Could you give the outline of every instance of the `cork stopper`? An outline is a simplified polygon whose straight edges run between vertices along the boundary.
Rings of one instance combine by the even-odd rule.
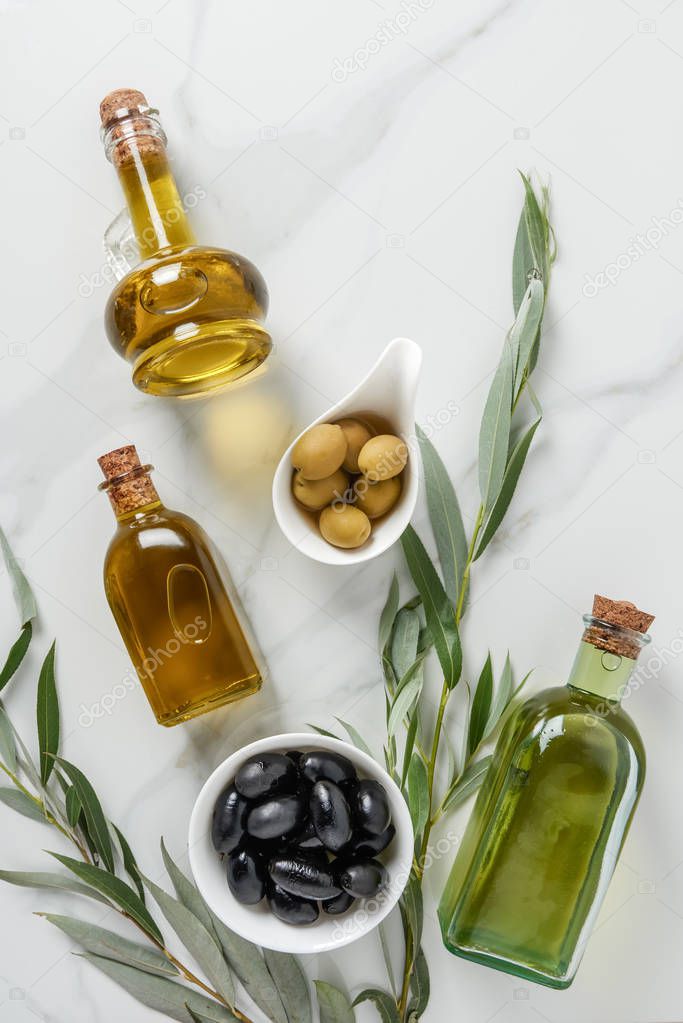
[[[99,108],[103,137],[108,158],[117,168],[132,160],[136,152],[140,158],[164,155],[166,139],[158,119],[158,111],[150,107],[145,94],[138,90],[130,88],[121,88],[108,93],[101,102]]]
[[[99,465],[105,477],[99,488],[107,491],[114,513],[120,517],[148,505],[159,502],[158,494],[148,473],[154,468],[150,465],[142,465],[134,445],[127,445],[104,454],[97,459]]]
[[[629,601],[615,600],[596,594],[593,603],[592,618],[584,634],[584,640],[599,649],[635,660],[638,656],[641,648],[645,641],[638,638],[637,633],[644,635],[654,620],[654,616],[642,611]]]

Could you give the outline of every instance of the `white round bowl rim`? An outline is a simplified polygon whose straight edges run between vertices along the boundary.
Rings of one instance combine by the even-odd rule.
[[[396,904],[408,880],[412,864],[414,837],[409,810],[399,788],[383,767],[369,755],[347,742],[309,732],[281,733],[257,740],[237,750],[218,765],[203,785],[197,797],[190,817],[188,841],[189,860],[196,884],[204,899],[218,918],[239,935],[261,947],[299,954],[310,954],[337,949],[358,940],[377,926]],[[389,849],[380,856],[389,872],[389,885],[373,900],[359,900],[345,916],[329,917],[322,913],[313,925],[298,928],[274,918],[264,902],[255,907],[238,904],[229,890],[222,861],[212,846],[210,833],[211,817],[216,798],[234,776],[240,763],[256,753],[303,748],[308,749],[325,749],[342,753],[352,761],[361,774],[381,781],[389,798],[396,835]]]

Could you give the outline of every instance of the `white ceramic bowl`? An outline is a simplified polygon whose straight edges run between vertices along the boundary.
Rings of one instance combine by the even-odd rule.
[[[273,481],[272,496],[275,515],[281,529],[291,544],[312,559],[326,564],[343,565],[357,564],[375,558],[396,542],[407,526],[414,511],[418,490],[418,471],[416,445],[411,442],[414,435],[414,418],[415,400],[422,359],[421,347],[408,338],[397,338],[389,343],[373,367],[355,389],[307,426],[289,446],[278,464]],[[362,547],[350,550],[333,547],[322,538],[311,515],[299,506],[291,492],[292,476],[291,451],[298,439],[313,426],[364,412],[372,413],[388,421],[409,446],[410,456],[403,474],[403,489],[400,497],[393,509],[374,525],[370,537]]]
[[[371,757],[347,743],[312,733],[284,733],[251,743],[230,756],[211,774],[199,793],[192,812],[189,828],[189,859],[197,886],[214,913],[235,932],[259,946],[275,950],[301,954],[329,951],[351,943],[375,928],[394,907],[408,880],[412,862],[414,838],[410,814],[401,792],[385,770]],[[314,924],[304,927],[289,926],[271,914],[265,900],[257,906],[241,905],[228,889],[224,864],[211,843],[211,824],[214,805],[220,793],[234,777],[241,764],[252,755],[267,752],[285,752],[291,749],[309,750],[316,749],[332,750],[347,756],[354,764],[360,776],[376,780],[383,785],[389,800],[396,834],[392,843],[379,857],[389,872],[389,882],[386,889],[373,899],[357,900],[345,916],[331,917],[322,912]]]

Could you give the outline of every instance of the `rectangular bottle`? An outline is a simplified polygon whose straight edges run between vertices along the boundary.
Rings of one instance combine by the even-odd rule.
[[[247,622],[238,618],[236,594],[228,595],[226,572],[218,566],[208,536],[192,518],[164,507],[149,476],[152,465],[141,465],[135,446],[129,445],[99,457],[98,462],[106,478],[99,488],[107,491],[118,524],[105,556],[104,582],[107,599],[143,688],[159,723],[170,726],[259,691],[263,677],[245,632]]]
[[[613,872],[644,782],[645,758],[641,737],[620,703],[641,648],[650,640],[645,633],[654,618],[629,603],[596,596],[592,616],[584,616],[586,628],[566,687],[547,689],[526,701],[503,727],[487,777],[479,794],[438,909],[444,945],[458,956],[555,988],[566,988],[572,982]]]

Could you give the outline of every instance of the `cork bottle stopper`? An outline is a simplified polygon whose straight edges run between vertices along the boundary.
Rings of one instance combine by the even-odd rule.
[[[105,477],[105,482],[99,486],[107,491],[114,512],[119,517],[151,504],[159,502],[158,494],[149,475],[149,471],[152,467],[142,465],[134,445],[127,445],[104,454],[97,459],[99,465]]]
[[[594,598],[592,614],[597,621],[592,623],[585,632],[583,639],[600,649],[636,660],[640,651],[641,645],[635,637],[630,637],[627,632],[645,634],[654,620],[654,616],[642,611],[629,601],[615,600],[596,594]],[[600,628],[600,621],[627,631],[623,633],[607,628]]]
[[[129,88],[121,88],[108,93],[101,102],[99,108],[102,127],[111,161],[117,168],[131,161],[136,153],[141,157],[165,154],[165,137],[156,117],[157,112],[150,108],[145,94],[138,90]]]

